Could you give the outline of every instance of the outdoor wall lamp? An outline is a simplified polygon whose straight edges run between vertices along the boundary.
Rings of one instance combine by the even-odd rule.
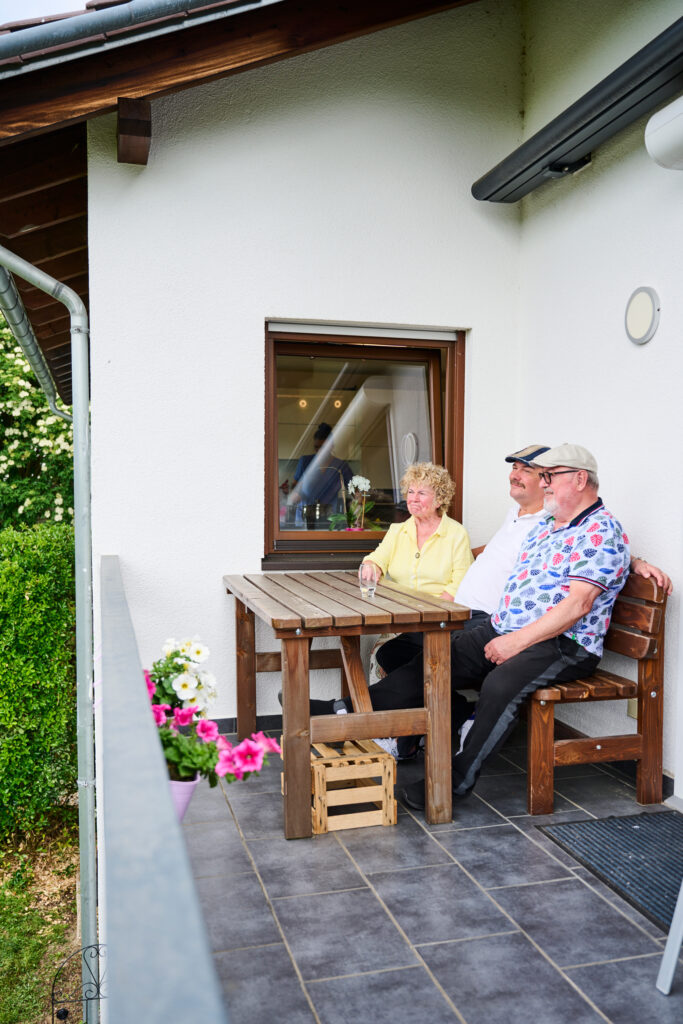
[[[636,289],[631,295],[626,305],[625,318],[625,329],[630,340],[635,344],[642,345],[648,342],[654,335],[658,327],[660,310],[660,301],[656,291],[652,288],[643,286]]]

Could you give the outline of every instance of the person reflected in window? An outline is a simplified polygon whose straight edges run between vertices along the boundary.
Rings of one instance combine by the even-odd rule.
[[[348,463],[335,455],[333,450],[332,427],[325,422],[321,422],[313,435],[314,454],[301,456],[293,473],[292,490],[287,503],[291,505],[303,505],[307,510],[311,509],[316,519],[325,518],[333,512],[339,511],[339,495],[353,475]],[[281,487],[285,494],[289,492],[289,484],[287,480]],[[306,518],[311,518],[307,511]]]

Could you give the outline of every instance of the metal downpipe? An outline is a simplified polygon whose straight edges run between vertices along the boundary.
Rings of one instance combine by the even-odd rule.
[[[94,742],[93,695],[92,550],[91,539],[88,337],[89,333],[87,309],[79,296],[66,286],[0,245],[0,268],[5,268],[0,277],[0,305],[17,340],[27,355],[54,413],[71,419],[55,406],[56,390],[48,366],[38,346],[20,297],[7,270],[17,275],[64,304],[70,312],[73,401],[74,500],[76,610],[78,788],[82,946],[97,944]],[[99,1018],[97,1002],[88,1002],[88,1024]],[[84,982],[89,977],[84,963]]]

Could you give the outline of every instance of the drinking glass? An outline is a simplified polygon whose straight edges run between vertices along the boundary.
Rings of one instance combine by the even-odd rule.
[[[366,564],[361,564],[358,573],[361,598],[373,598],[375,593],[377,583],[375,575],[375,571],[373,567]]]

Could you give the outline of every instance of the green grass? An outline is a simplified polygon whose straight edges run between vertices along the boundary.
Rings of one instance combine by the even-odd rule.
[[[5,842],[0,845],[0,995],[0,1024],[39,1024],[50,1020],[52,981],[60,965],[74,950],[75,896],[77,833],[72,821],[62,819],[44,833]],[[71,1007],[73,1020],[78,1019],[77,1007]]]

